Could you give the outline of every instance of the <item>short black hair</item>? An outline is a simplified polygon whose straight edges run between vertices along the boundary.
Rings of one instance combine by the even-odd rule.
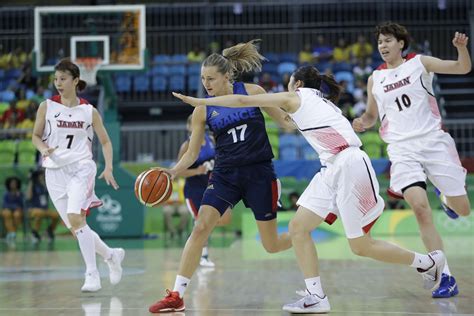
[[[10,189],[10,186],[13,181],[16,181],[18,185],[18,188],[20,191],[21,187],[21,181],[18,177],[14,176],[10,176],[12,177],[8,177],[5,181],[5,186],[7,191],[11,190]]]
[[[406,28],[403,26],[399,24],[388,21],[389,22],[384,22],[376,26],[375,35],[376,41],[378,41],[379,35],[382,34],[386,36],[388,35],[392,35],[399,41],[403,40],[404,41],[404,45],[402,50],[404,51],[409,47],[410,41],[410,36]]]

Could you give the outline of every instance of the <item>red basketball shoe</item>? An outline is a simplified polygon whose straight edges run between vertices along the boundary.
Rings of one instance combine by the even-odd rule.
[[[167,295],[161,300],[149,307],[149,312],[154,313],[160,313],[179,312],[184,311],[185,307],[183,299],[179,297],[179,292],[175,291],[173,292],[167,289]]]

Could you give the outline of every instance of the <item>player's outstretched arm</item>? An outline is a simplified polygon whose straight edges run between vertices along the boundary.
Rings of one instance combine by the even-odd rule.
[[[452,42],[453,46],[457,48],[458,54],[458,60],[443,60],[435,57],[429,56],[421,56],[421,61],[425,67],[428,72],[431,72],[443,74],[466,74],[470,72],[472,68],[471,60],[469,52],[467,48],[468,41],[468,37],[463,33],[456,32],[453,38]]]
[[[97,135],[100,142],[102,146],[102,150],[105,162],[105,167],[102,173],[100,174],[99,179],[104,179],[108,185],[111,185],[116,191],[119,187],[119,186],[114,178],[113,173],[113,150],[111,141],[105,128],[101,117],[97,110],[93,108],[93,123],[92,123],[94,130]]]
[[[186,103],[195,107],[200,106],[211,105],[229,107],[274,107],[281,108],[288,112],[288,105],[293,103],[296,99],[299,105],[299,98],[295,93],[285,92],[270,94],[262,94],[246,96],[237,94],[221,96],[210,98],[194,98],[173,92],[173,95]]]

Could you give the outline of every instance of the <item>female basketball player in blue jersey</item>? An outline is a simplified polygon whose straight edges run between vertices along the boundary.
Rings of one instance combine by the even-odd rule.
[[[98,111],[85,100],[78,97],[77,92],[83,90],[86,86],[86,82],[80,79],[80,72],[78,67],[68,59],[63,59],[55,67],[54,84],[59,94],[41,103],[38,109],[32,137],[32,141],[42,156],[42,164],[45,169],[46,183],[47,189],[55,207],[64,223],[76,237],[86,266],[85,282],[81,289],[84,292],[95,292],[101,289],[101,283],[96,261],[96,252],[104,258],[109,267],[110,284],[116,284],[121,280],[122,274],[121,263],[125,254],[122,248],[109,248],[93,230],[87,225],[86,216],[89,209],[103,204],[94,193],[95,179],[97,168],[92,155],[92,143],[94,130],[102,146],[105,163],[105,168],[99,177],[104,180],[116,190],[119,188],[113,176],[113,156],[112,144]]]
[[[273,153],[266,133],[263,115],[258,107],[248,107],[244,109],[233,109],[215,106],[195,108],[192,118],[192,131],[188,148],[174,168],[167,171],[174,177],[190,167],[198,158],[205,136],[206,123],[213,133],[216,140],[215,166],[202,199],[198,218],[183,251],[173,291],[169,291],[167,296],[150,307],[149,311],[153,313],[181,311],[185,309],[184,302],[182,298],[191,278],[199,263],[202,249],[210,234],[224,213],[242,200],[246,206],[252,209],[256,220],[263,246],[268,253],[275,253],[290,248],[291,241],[287,233],[281,235],[277,234],[276,212],[279,188],[272,164]],[[202,65],[201,80],[209,97],[231,94],[255,95],[265,93],[264,89],[256,85],[233,81],[239,73],[261,69],[261,61],[265,58],[259,54],[253,40],[225,49],[222,54],[213,54],[207,57]],[[265,109],[268,113],[282,124],[290,124],[283,119],[287,116],[278,109]]]
[[[317,69],[311,66],[305,66],[298,69],[291,77],[288,86],[288,92],[282,93],[249,96],[229,95],[206,99],[192,98],[173,93],[176,97],[198,108],[214,108],[214,105],[243,108],[256,104],[263,107],[274,107],[283,109],[289,115],[304,137],[317,153],[324,167],[314,177],[297,202],[299,206],[296,214],[288,226],[299,266],[304,275],[307,293],[302,299],[284,306],[283,310],[293,313],[325,313],[330,311],[330,304],[322,288],[319,274],[317,253],[310,233],[323,222],[331,223],[340,216],[350,246],[354,254],[385,262],[409,265],[418,269],[425,281],[425,287],[430,289],[438,284],[445,258],[441,251],[434,251],[427,255],[412,252],[384,241],[372,239],[369,233],[372,226],[381,214],[385,204],[379,194],[379,185],[369,158],[360,148],[361,143],[348,121],[334,104],[339,97],[341,89],[332,76],[321,75]],[[320,89],[322,82],[329,90],[328,96],[324,96]]]
[[[188,169],[178,175],[187,179],[184,186],[184,195],[187,206],[195,221],[197,219],[202,199],[207,187],[210,173],[214,167],[215,148],[214,141],[210,135],[206,131],[204,143],[202,143],[198,158]],[[208,267],[214,267],[215,265],[209,258],[208,247],[206,244],[203,248],[200,263],[201,266]],[[231,209],[228,209],[223,215],[216,226],[223,226],[229,224],[231,219]],[[178,156],[178,162],[189,147],[189,138],[181,146]],[[192,131],[192,115],[189,115],[187,122],[187,129],[190,134]]]

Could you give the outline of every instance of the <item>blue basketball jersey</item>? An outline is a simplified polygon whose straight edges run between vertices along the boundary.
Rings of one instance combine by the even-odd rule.
[[[213,164],[212,160],[214,160],[215,152],[214,145],[209,135],[206,132],[205,137],[205,143],[201,147],[198,158],[190,168],[190,169],[194,169],[206,162]],[[206,189],[209,177],[207,173],[203,175],[199,175],[186,178],[186,181],[184,189],[185,197],[187,191],[190,190],[200,188]]]
[[[207,106],[207,123],[210,129],[214,134],[216,141],[216,147],[215,168],[222,168],[243,166],[271,160],[273,155],[266,131],[263,115],[258,107],[235,108],[231,108],[216,106]],[[233,93],[238,94],[247,95],[245,88],[244,83],[236,81],[233,85]]]

